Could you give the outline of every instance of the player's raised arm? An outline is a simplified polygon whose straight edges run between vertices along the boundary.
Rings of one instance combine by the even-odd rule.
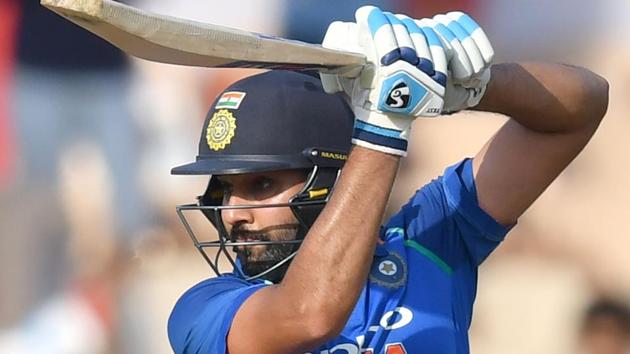
[[[411,33],[418,27],[407,28],[399,18],[373,7],[363,7],[357,11],[357,23],[334,23],[328,30],[324,46],[338,47],[348,42],[365,53],[376,65],[359,79],[349,79],[341,83],[335,76],[324,79],[324,86],[328,92],[347,89],[357,119],[352,140],[355,145],[350,154],[330,200],[308,233],[281,284],[259,290],[243,304],[234,318],[227,341],[229,353],[293,353],[315,348],[338,336],[344,328],[365,285],[372,261],[384,210],[397,171],[399,156],[406,154],[408,133],[413,118],[420,115],[436,115],[442,110],[446,73],[435,71],[432,60],[419,61],[419,56],[426,56],[428,47],[425,37],[412,39]],[[425,51],[418,53],[414,42],[423,41]]]
[[[378,236],[378,229],[397,169],[399,158],[356,146],[351,152],[341,177],[337,184],[335,193],[310,231],[281,283],[258,291],[243,304],[235,316],[227,340],[229,354],[252,353],[300,353],[319,346],[328,340],[335,338],[345,325],[365,283]]]
[[[608,105],[608,84],[604,79],[585,69],[559,64],[524,63],[520,64],[500,64],[492,67],[492,75],[485,96],[475,109],[505,114],[511,118],[485,145],[472,161],[480,206],[501,223],[505,225],[512,224],[577,155],[592,137],[605,113]]]
[[[452,74],[448,83],[444,106],[445,110],[453,112],[469,108],[505,114],[511,118],[485,145],[472,161],[479,204],[482,208],[503,225],[511,225],[533,202],[583,148],[595,131],[606,111],[608,102],[608,86],[605,80],[585,69],[556,64],[531,63],[494,65],[490,71],[485,68],[495,54],[484,32],[473,19],[461,12],[452,12],[419,21],[421,25],[435,29],[447,53],[449,70]]]

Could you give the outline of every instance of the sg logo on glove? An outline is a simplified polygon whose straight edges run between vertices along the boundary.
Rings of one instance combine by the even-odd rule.
[[[409,88],[405,82],[400,82],[391,90],[388,96],[386,101],[386,105],[391,108],[397,108],[399,109],[408,107],[409,101]]]
[[[408,115],[414,114],[418,109],[423,107],[428,93],[427,89],[419,82],[404,71],[399,71],[383,80],[381,95],[377,107],[380,111]]]

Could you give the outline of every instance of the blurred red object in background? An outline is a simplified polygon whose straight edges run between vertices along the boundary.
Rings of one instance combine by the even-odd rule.
[[[0,1],[0,36],[0,189],[7,185],[13,175],[14,164],[15,160],[15,151],[13,126],[11,117],[10,96],[10,91],[12,80],[12,75],[15,57],[15,43],[19,17],[19,9],[18,0],[11,0],[7,1]]]
[[[432,17],[436,14],[445,13],[452,11],[462,11],[470,14],[474,17],[479,14],[478,12],[480,5],[478,0],[445,0],[441,1],[424,2],[414,1],[406,1],[404,7],[407,14],[414,18]]]

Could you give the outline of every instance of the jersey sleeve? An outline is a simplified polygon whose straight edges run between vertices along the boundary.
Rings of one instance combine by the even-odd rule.
[[[431,252],[453,269],[460,268],[463,264],[466,268],[479,266],[504,238],[510,228],[502,225],[496,221],[480,207],[478,203],[472,168],[472,159],[466,159],[444,170],[444,174],[418,190],[408,203],[393,217],[388,224],[404,226],[406,239]]]
[[[200,283],[186,292],[177,302],[170,316],[168,323],[168,335],[171,346],[175,354],[221,354],[226,353],[226,339],[233,319],[236,313],[245,300],[264,285],[253,285],[235,278],[230,279],[214,278]]]

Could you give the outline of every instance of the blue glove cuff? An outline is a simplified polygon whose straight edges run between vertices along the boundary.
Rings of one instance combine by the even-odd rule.
[[[377,126],[357,119],[355,122],[353,137],[353,143],[384,152],[397,155],[404,156],[406,155],[408,144],[407,140],[401,137],[402,131]],[[358,142],[364,142],[368,144],[361,144]]]

